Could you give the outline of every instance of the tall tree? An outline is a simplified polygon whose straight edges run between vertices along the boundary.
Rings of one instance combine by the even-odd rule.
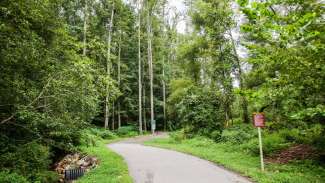
[[[139,109],[138,108],[139,115],[139,131],[141,135],[143,130],[142,119],[142,75],[141,66],[142,68],[141,61],[141,3],[142,5],[141,0],[138,0],[138,92],[139,98],[138,96],[139,102],[138,101]]]
[[[111,52],[111,41],[113,25],[114,15],[115,2],[113,1],[111,12],[111,17],[110,15],[109,23],[107,27],[108,28],[107,45],[107,52],[106,69],[106,73],[108,77],[110,76]],[[108,83],[106,89],[105,107],[105,128],[108,128],[109,118],[109,96]]]
[[[153,134],[155,130],[154,130],[153,126],[154,128],[153,122],[154,124],[154,105],[153,86],[153,64],[152,45],[152,28],[151,13],[152,7],[149,0],[147,2],[147,24],[148,50],[148,61],[149,71],[150,89],[150,112],[151,126],[151,130]]]

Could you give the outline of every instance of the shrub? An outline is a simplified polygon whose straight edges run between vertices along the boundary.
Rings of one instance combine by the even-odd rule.
[[[278,134],[276,133],[272,133],[274,134],[269,134],[265,135],[262,137],[263,149],[264,154],[268,155],[276,152],[285,148],[289,147],[291,145],[285,139]],[[255,155],[258,155],[259,153],[259,148],[258,139],[257,137],[253,139],[252,139],[246,143],[242,144],[241,147],[244,150]]]
[[[221,131],[223,127],[224,120],[224,116],[222,111],[222,107],[220,101],[220,97],[212,89],[200,88],[192,86],[186,90],[186,94],[179,103],[175,104],[175,112],[179,121],[181,127],[185,129],[185,133],[191,136],[199,135],[203,136],[210,137],[211,133],[215,131]]]
[[[186,139],[186,137],[185,130],[183,129],[173,132],[172,131],[169,135],[171,140],[174,142],[179,143]]]
[[[311,126],[311,127],[288,129],[283,129],[279,131],[279,134],[288,141],[291,142],[295,142],[301,144],[308,144],[317,145],[321,140],[323,136],[324,132],[324,130],[322,126],[318,124],[314,125]]]
[[[193,138],[186,141],[186,143],[194,147],[211,147],[216,144],[215,143],[212,139],[210,139],[205,137],[199,136],[197,136]]]
[[[8,171],[1,171],[0,174],[0,182],[3,183],[29,183],[29,181],[24,177],[16,173],[11,173]]]
[[[104,139],[114,139],[118,137],[111,131],[106,129],[100,128],[91,128],[90,130],[92,134],[93,134]]]
[[[9,170],[14,171],[27,178],[31,180],[33,180],[41,170],[46,170],[48,169],[51,162],[49,148],[45,146],[41,145],[36,142],[32,142],[22,145],[16,145],[7,149],[11,152],[0,154],[0,168],[5,168]]]
[[[218,130],[216,130],[212,132],[209,136],[210,138],[216,142],[220,141],[221,137],[221,132]]]
[[[241,124],[243,125],[238,125],[225,129],[222,133],[220,139],[221,142],[228,142],[234,144],[241,144],[250,140],[256,137],[257,137],[257,132],[255,128],[251,125]]]
[[[36,177],[34,183],[38,182],[41,183],[57,183],[59,181],[59,177],[57,173],[52,171],[42,171],[38,173],[37,172]]]
[[[125,137],[130,137],[138,135],[138,131],[135,126],[131,126],[131,125],[129,126],[124,126],[119,128],[116,132],[118,136]]]

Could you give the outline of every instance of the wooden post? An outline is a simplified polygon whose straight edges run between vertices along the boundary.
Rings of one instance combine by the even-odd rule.
[[[263,153],[262,142],[261,127],[258,127],[258,131],[259,143],[260,157],[261,166],[261,170],[264,171],[264,166]]]

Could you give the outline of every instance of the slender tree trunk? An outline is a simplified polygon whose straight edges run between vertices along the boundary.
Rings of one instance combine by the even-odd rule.
[[[88,0],[85,0],[84,12],[83,31],[83,57],[86,57],[87,47],[87,25],[88,21],[87,23],[88,15]],[[85,107],[83,102],[81,102],[81,115],[84,120],[85,118]],[[85,93],[85,83],[86,82],[82,81],[81,88],[82,95],[86,94]]]
[[[115,130],[115,102],[113,102],[112,105],[112,130]]]
[[[165,61],[163,57],[163,67],[162,65],[163,69],[162,72],[163,80],[162,78],[163,92],[163,109],[164,125],[164,130],[165,132],[167,128],[166,113],[166,90],[165,75]]]
[[[148,0],[147,2],[147,25],[148,43],[148,58],[149,70],[150,88],[150,108],[151,120],[151,124],[152,134],[154,134],[155,130],[153,129],[154,113],[154,109],[153,92],[153,68],[152,51],[152,34],[151,25],[150,10]]]
[[[231,39],[232,46],[236,63],[238,70],[237,78],[239,81],[239,87],[242,92],[245,88],[244,87],[242,74],[242,70],[241,68],[239,56],[237,52],[235,42],[231,32],[231,29],[229,32]],[[245,123],[249,123],[248,108],[248,102],[245,96],[243,95],[241,95],[241,101],[243,116],[242,115],[244,124]]]
[[[113,0],[113,3],[112,7],[111,16],[109,22],[108,30],[107,47],[107,54],[106,71],[108,73],[106,73],[109,78],[110,74],[110,70],[111,54],[111,37],[113,24],[114,14],[114,7],[115,5]],[[106,90],[105,107],[105,128],[108,128],[109,118],[109,94],[108,83],[106,86]]]
[[[143,62],[142,67],[143,75],[142,73],[143,89],[143,116],[144,130],[147,131],[147,123],[146,114],[147,116],[146,109],[146,89],[145,74],[145,62]]]
[[[141,60],[141,0],[138,0],[138,35],[138,86],[139,94],[138,92],[139,102],[138,100],[139,106],[139,110],[138,108],[139,116],[139,133],[141,134],[143,133],[142,126],[142,91],[142,81]]]
[[[122,31],[120,31],[119,43],[118,54],[118,85],[121,90],[121,51],[122,35]],[[118,104],[117,108],[118,107],[117,111],[118,119],[118,130],[121,126],[121,122],[120,111],[121,113],[120,109],[121,111],[120,106],[120,99],[118,99]]]
[[[86,56],[87,46],[87,26],[88,10],[88,0],[85,0],[84,14],[84,18],[83,33],[83,54],[84,58]]]

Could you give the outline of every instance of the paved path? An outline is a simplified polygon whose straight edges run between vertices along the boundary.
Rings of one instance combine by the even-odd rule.
[[[141,145],[139,143],[154,137],[142,137],[107,145],[108,147],[119,154],[124,157],[128,165],[130,173],[133,178],[135,183],[251,183],[247,179],[219,167],[208,161],[203,160],[196,157],[174,151]]]

